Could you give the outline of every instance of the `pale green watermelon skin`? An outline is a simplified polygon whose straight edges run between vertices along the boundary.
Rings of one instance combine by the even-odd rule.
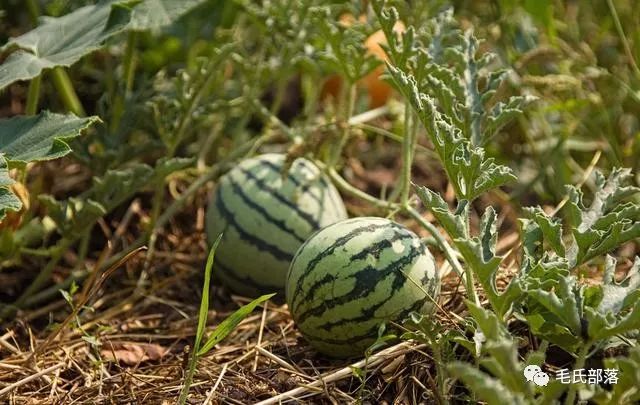
[[[417,235],[398,223],[382,218],[362,217],[342,221],[329,226],[311,236],[297,252],[289,269],[286,286],[286,300],[295,323],[303,335],[317,351],[329,356],[341,358],[359,356],[375,341],[379,325],[384,321],[402,322],[412,311],[427,314],[431,312],[440,289],[440,280],[433,257]]]
[[[295,252],[310,235],[323,227],[347,218],[346,210],[338,191],[313,163],[303,158],[296,159],[284,176],[285,155],[271,153],[244,160],[221,178],[209,202],[206,221],[208,239],[211,244],[222,232],[223,236],[216,252],[214,272],[234,293],[250,297],[276,292],[283,299],[286,274]]]

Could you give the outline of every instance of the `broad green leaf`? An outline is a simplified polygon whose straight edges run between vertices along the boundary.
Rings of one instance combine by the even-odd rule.
[[[0,50],[4,51],[15,48],[20,48],[11,54],[0,67],[0,90],[15,81],[31,79],[38,76],[45,69],[49,69],[59,66],[70,66],[86,55],[100,48],[107,39],[123,30],[129,22],[131,17],[131,9],[125,6],[132,1],[103,1],[96,5],[83,7],[67,15],[57,18],[43,17],[38,27],[18,37],[10,39],[8,43]]]
[[[71,114],[63,115],[44,111],[35,116],[19,116],[4,120],[0,120],[0,151],[9,162],[23,162],[40,161],[56,159],[67,155],[71,150],[66,140],[77,137],[85,130],[96,123],[101,122],[98,117],[79,118]]]
[[[213,347],[224,339],[236,328],[238,324],[250,314],[257,306],[273,297],[275,293],[273,294],[264,295],[243,306],[219,324],[209,337],[207,341],[196,355],[200,356],[205,354],[210,351]]]
[[[134,8],[128,29],[139,31],[152,30],[156,30],[168,26],[185,14],[192,10],[197,6],[204,3],[207,0],[145,0]]]

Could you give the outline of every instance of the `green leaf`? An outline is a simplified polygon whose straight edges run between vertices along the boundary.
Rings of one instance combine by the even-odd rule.
[[[580,318],[580,309],[579,305],[580,295],[580,289],[574,276],[560,279],[558,287],[556,291],[532,290],[528,292],[529,297],[534,299],[543,306],[561,322],[561,326],[567,327],[575,336],[581,336],[582,328]]]
[[[8,163],[0,152],[0,222],[6,216],[6,212],[10,210],[13,211],[19,211],[22,207],[22,203],[20,200],[8,187],[12,185],[15,181],[9,176],[8,167]]]
[[[604,359],[605,367],[610,370],[616,370],[618,379],[617,383],[612,385],[612,391],[603,393],[603,398],[595,400],[599,404],[634,404],[640,401],[640,372],[640,347],[636,346],[635,348],[631,349],[628,355],[623,357],[617,357],[613,359]]]
[[[13,48],[21,48],[11,54],[0,67],[0,90],[15,81],[31,79],[40,75],[43,69],[50,69],[59,66],[70,66],[86,55],[100,48],[107,39],[123,30],[127,25],[131,17],[131,10],[126,6],[131,1],[103,1],[97,5],[82,7],[67,15],[57,18],[43,17],[39,26],[23,35],[12,39],[0,50],[4,51]]]
[[[4,120],[0,120],[0,151],[9,162],[26,162],[50,160],[59,158],[68,154],[71,150],[66,140],[80,136],[89,127],[101,121],[98,117],[79,118],[71,114],[66,115],[56,114],[45,111],[35,116],[19,116]]]
[[[512,392],[498,379],[494,378],[471,365],[460,362],[454,362],[447,367],[451,375],[461,380],[472,392],[489,405],[515,404],[527,404],[529,403],[522,394]]]
[[[502,185],[517,178],[508,167],[495,164],[492,158],[486,159],[484,149],[474,146],[464,135],[462,129],[451,123],[449,118],[438,111],[435,100],[419,90],[415,77],[387,63],[388,70],[395,85],[410,103],[427,132],[454,188],[459,199],[465,199],[471,201],[488,190]]]
[[[209,302],[210,280],[216,251],[223,235],[221,233],[214,243],[209,253],[205,269],[203,289],[202,290],[202,295],[199,313],[197,329],[194,346],[197,353],[199,351],[202,339],[204,337],[204,333],[208,316]]]
[[[199,5],[205,3],[206,0],[145,0],[133,9],[133,14],[128,28],[132,30],[141,31],[150,30],[154,31],[170,25],[182,16],[189,12]]]
[[[213,347],[224,339],[236,328],[238,324],[250,314],[257,306],[275,296],[275,293],[261,296],[249,303],[239,309],[219,324],[212,333],[205,344],[196,354],[199,356],[203,355],[210,351]]]
[[[6,215],[7,211],[18,211],[22,208],[22,204],[18,197],[13,194],[9,189],[0,186],[0,222]]]
[[[607,179],[599,171],[595,171],[596,181],[596,190],[592,202],[588,207],[584,205],[582,192],[572,186],[568,186],[569,198],[566,208],[572,223],[572,233],[574,241],[568,252],[568,258],[573,267],[580,265],[595,257],[605,254],[624,243],[634,239],[640,237],[640,205],[632,202],[623,203],[628,198],[640,192],[640,188],[626,185],[632,177],[631,169],[614,168]]]
[[[426,187],[414,185],[414,189],[426,208],[430,210],[452,238],[462,238],[468,235],[468,224],[465,219],[469,216],[464,212],[468,210],[468,201],[461,201],[455,214],[450,211],[448,205],[440,195]]]
[[[603,279],[602,292],[602,298],[597,309],[601,313],[606,314],[610,312],[616,314],[626,309],[634,303],[637,299],[640,287],[640,257],[636,257],[634,264],[629,270],[626,279],[619,283],[615,282],[615,272],[616,260],[612,257],[607,255]]]
[[[107,211],[103,205],[91,200],[84,200],[72,197],[66,200],[59,201],[48,195],[41,195],[37,197],[41,204],[46,207],[48,215],[56,224],[58,233],[65,237],[71,237],[79,235],[96,222],[100,218],[107,214]]]
[[[107,171],[103,177],[98,178],[94,178],[94,184],[87,194],[87,198],[97,202],[105,208],[109,212],[117,207],[143,188],[149,186],[155,175],[154,169],[145,164],[137,164],[125,169]]]
[[[163,157],[157,161],[154,170],[154,176],[156,180],[163,180],[171,174],[176,172],[187,168],[192,166],[195,162],[195,158],[181,158],[177,157],[173,158],[169,158]]]
[[[6,160],[2,154],[0,152],[0,187],[7,187],[11,185],[15,182],[9,175],[8,168],[8,164]]]
[[[557,219],[549,216],[539,207],[525,207],[524,209],[525,213],[532,218],[539,227],[542,232],[544,239],[555,252],[560,256],[564,256],[566,252],[565,247],[562,241],[562,236],[563,234],[561,222]]]
[[[126,169],[107,171],[103,177],[94,179],[94,185],[83,194],[81,198],[73,197],[67,200],[59,201],[48,195],[39,196],[40,202],[47,207],[48,214],[56,224],[61,235],[70,237],[77,236],[95,223],[100,218],[110,212],[143,188],[149,185],[154,176],[154,170],[146,164],[138,164]]]

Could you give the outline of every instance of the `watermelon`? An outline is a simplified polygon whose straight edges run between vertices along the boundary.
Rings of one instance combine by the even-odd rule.
[[[298,250],[289,269],[286,286],[286,300],[295,323],[303,335],[318,352],[334,357],[350,357],[360,355],[375,341],[380,324],[384,321],[402,322],[411,312],[429,313],[434,306],[435,299],[440,289],[440,281],[433,257],[417,235],[398,223],[382,218],[362,217],[342,221],[324,228],[310,237]]]
[[[296,159],[285,174],[285,155],[271,153],[244,160],[222,177],[210,200],[207,211],[206,228],[209,243],[213,243],[222,232],[223,236],[216,252],[214,274],[235,293],[250,297],[276,292],[282,297],[288,268],[295,253],[309,235],[325,226],[347,218],[345,207],[339,193],[322,172],[311,162],[303,158]]]

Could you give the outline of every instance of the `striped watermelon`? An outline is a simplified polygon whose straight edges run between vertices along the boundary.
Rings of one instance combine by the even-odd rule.
[[[294,161],[287,173],[282,173],[285,162],[285,154],[265,154],[244,161],[220,178],[219,184],[210,201],[206,219],[208,240],[211,244],[221,232],[224,236],[216,252],[214,272],[233,292],[251,297],[266,293],[283,292],[287,270],[295,253],[309,235],[323,227],[346,218],[347,214],[342,200],[336,189],[314,164],[302,157]]]
[[[348,357],[362,354],[375,340],[381,321],[402,321],[412,311],[425,313],[431,310],[440,285],[433,257],[418,237],[404,226],[383,218],[362,217],[342,221],[329,226],[312,235],[297,252],[289,269],[286,286],[286,299],[291,313],[299,329],[308,341],[320,352],[333,357]]]

